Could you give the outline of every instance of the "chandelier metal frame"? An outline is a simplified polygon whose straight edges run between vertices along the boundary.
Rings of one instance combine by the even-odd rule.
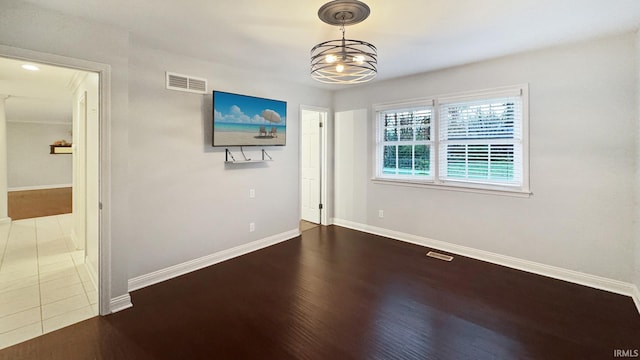
[[[323,22],[333,25],[340,25],[342,39],[331,40],[318,44],[311,49],[311,77],[320,82],[332,84],[355,84],[367,82],[375,78],[377,71],[377,48],[373,45],[364,41],[345,38],[345,26],[351,25],[361,22],[369,16],[370,10],[366,4],[356,0],[334,0],[322,6],[318,12],[318,16]]]

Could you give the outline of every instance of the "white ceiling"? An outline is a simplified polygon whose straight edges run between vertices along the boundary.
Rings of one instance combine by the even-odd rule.
[[[365,0],[371,9],[371,16],[363,22],[347,28],[347,37],[368,41],[377,46],[379,54],[379,68],[378,81],[482,60],[509,54],[633,30],[640,26],[640,0]],[[326,0],[193,0],[171,1],[141,0],[26,0],[40,6],[128,29],[133,37],[146,42],[151,46],[227,65],[249,67],[310,85],[324,86],[309,79],[309,51],[316,43],[341,37],[338,29],[319,21],[317,11]]]
[[[38,64],[39,70],[35,71],[24,70],[21,66],[27,62],[22,61],[0,58],[0,94],[10,95],[6,102],[6,117],[8,121],[19,122],[54,123],[72,123],[72,92],[71,83],[73,78],[81,73],[80,71],[57,67]]]
[[[376,81],[469,63],[529,50],[635,30],[640,26],[640,0],[365,0],[371,9],[371,16],[363,22],[347,28],[347,37],[368,41],[377,46],[379,54],[379,72]],[[43,7],[127,29],[133,38],[153,47],[231,66],[247,67],[303,84],[332,89],[341,88],[316,82],[309,78],[309,51],[316,43],[341,37],[338,28],[325,24],[317,18],[317,11],[326,0],[185,0],[177,1],[131,0],[25,0]],[[7,119],[11,121],[71,122],[71,90],[69,84],[76,71],[40,65],[41,71],[31,72],[21,69],[22,62],[0,59],[0,94],[11,94],[6,103]]]

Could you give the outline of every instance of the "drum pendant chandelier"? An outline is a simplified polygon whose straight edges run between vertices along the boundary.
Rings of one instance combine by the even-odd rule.
[[[324,22],[331,25],[339,25],[342,33],[342,39],[326,41],[314,46],[311,50],[311,77],[320,82],[332,84],[360,84],[371,80],[377,75],[377,50],[374,45],[360,40],[345,39],[345,26],[354,25],[366,19],[370,13],[370,8],[365,4],[356,0],[334,0],[323,5],[318,12],[318,17]]]

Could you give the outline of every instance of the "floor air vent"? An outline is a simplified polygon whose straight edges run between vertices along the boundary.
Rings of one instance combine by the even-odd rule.
[[[430,257],[445,261],[449,261],[448,262],[453,260],[453,257],[451,256],[438,253],[431,251],[426,254],[426,255]]]
[[[166,72],[166,89],[195,93],[203,94],[207,94],[207,80],[202,78],[198,78],[190,76],[173,73]]]

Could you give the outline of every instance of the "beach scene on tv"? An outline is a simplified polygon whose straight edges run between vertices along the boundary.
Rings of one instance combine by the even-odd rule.
[[[286,102],[216,91],[213,91],[213,146],[263,146],[286,145]]]

